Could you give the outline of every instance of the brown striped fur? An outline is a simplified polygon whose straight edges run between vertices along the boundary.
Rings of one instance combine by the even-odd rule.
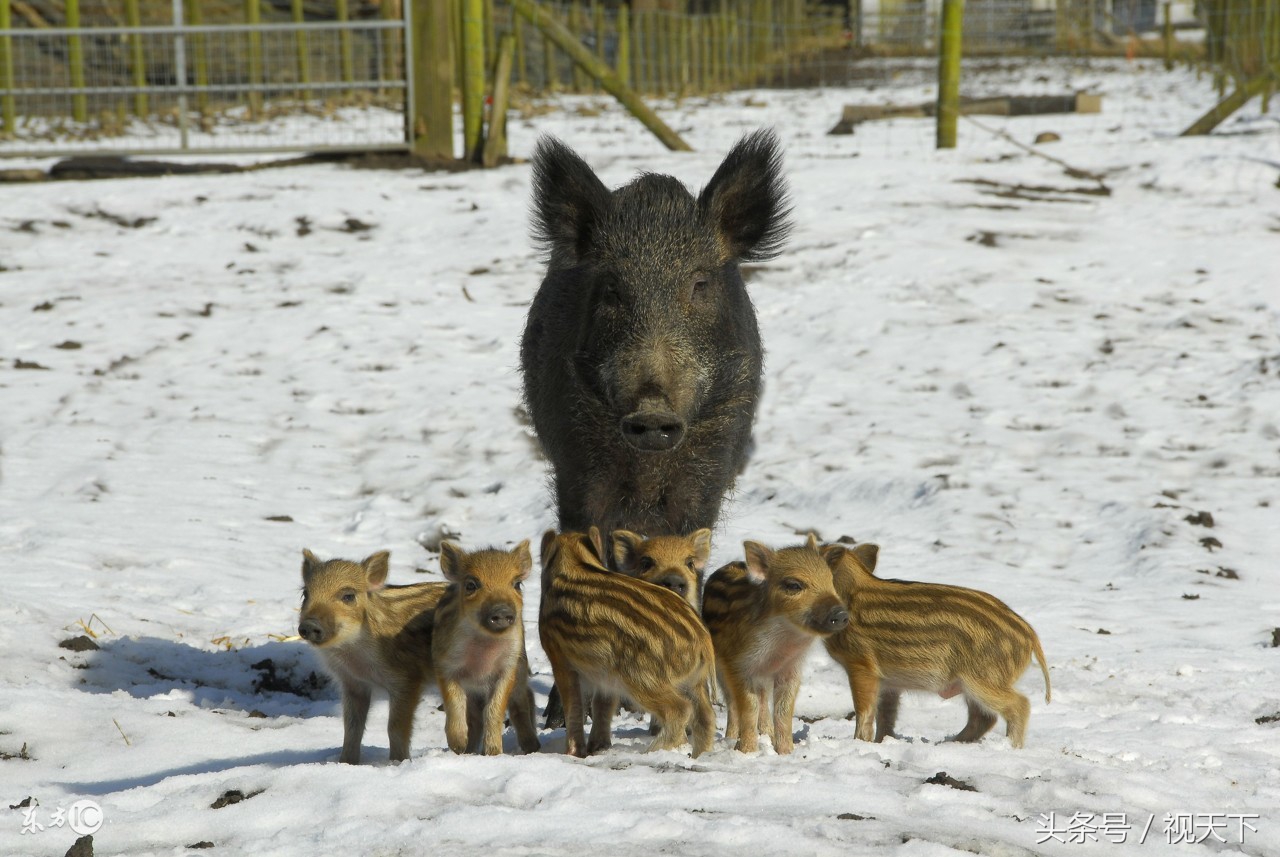
[[[540,745],[534,720],[534,709],[524,637],[522,585],[533,567],[528,539],[510,551],[490,549],[467,553],[450,541],[441,543],[441,570],[450,582],[436,609],[432,649],[436,678],[445,704],[447,744],[456,753],[468,752],[501,755],[504,714],[508,712],[522,752],[536,752]]]
[[[816,539],[811,535],[805,545],[774,551],[751,540],[744,543],[746,562],[726,565],[708,579],[703,599],[703,616],[714,641],[717,669],[730,711],[725,737],[738,739],[736,748],[746,753],[757,750],[759,733],[770,735],[775,751],[783,755],[793,750],[792,722],[805,654],[816,639],[842,629],[849,619],[835,591],[832,575],[818,550]],[[771,714],[767,707],[770,693],[773,701]]]
[[[611,721],[619,696],[629,699],[657,717],[663,726],[649,750],[675,749],[685,742],[685,725],[692,726],[692,752],[695,757],[711,748],[714,737],[714,718],[708,687],[715,660],[710,636],[694,610],[672,591],[607,570],[602,558],[604,554],[600,533],[593,526],[589,534],[546,532],[541,543],[542,579],[539,634],[564,702],[566,722],[566,753],[581,756],[611,747]],[[592,695],[592,727],[589,741],[584,739],[583,692]]]
[[[425,685],[433,681],[432,646],[434,611],[445,590],[444,582],[387,587],[389,553],[379,551],[359,563],[337,558],[324,562],[305,549],[302,573],[305,588],[298,632],[317,649],[327,669],[342,687],[344,734],[340,762],[358,764],[373,689],[385,690],[391,699],[388,729],[391,761],[408,759],[414,714]]]
[[[963,693],[968,706],[968,721],[954,741],[977,742],[995,723],[997,714],[1005,718],[1012,747],[1023,747],[1030,710],[1030,701],[1012,687],[1034,659],[1039,662],[1045,685],[1045,702],[1050,700],[1050,678],[1039,639],[1030,625],[1000,600],[985,592],[949,585],[880,579],[874,573],[879,548],[868,543],[847,549],[837,544],[825,547],[823,553],[834,574],[837,589],[846,602],[851,618],[848,628],[825,641],[828,652],[847,672],[853,697],[858,739],[879,741],[893,733],[901,691],[933,691],[946,698]]]
[[[614,530],[611,535],[615,564],[619,571],[673,591],[698,611],[704,573],[711,549],[711,529],[702,528],[687,536],[657,536],[648,538],[626,530]]]

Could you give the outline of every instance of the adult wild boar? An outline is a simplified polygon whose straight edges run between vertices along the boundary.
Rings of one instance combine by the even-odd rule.
[[[771,131],[756,131],[738,142],[697,197],[672,176],[648,173],[611,192],[580,157],[556,139],[542,138],[534,154],[534,232],[548,257],[547,273],[529,311],[521,349],[525,396],[539,441],[551,464],[561,531],[626,529],[651,535],[684,535],[715,525],[724,495],[744,465],[760,390],[762,348],[755,316],[738,265],[778,255],[790,226],[779,142]]]

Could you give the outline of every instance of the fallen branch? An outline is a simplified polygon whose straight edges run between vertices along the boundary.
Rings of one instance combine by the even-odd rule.
[[[1110,190],[1106,184],[1102,175],[1075,167],[1060,159],[1043,152],[1019,141],[1003,130],[990,127],[970,117],[963,114],[962,118],[982,130],[1001,138],[1027,152],[1062,167],[1068,176],[1079,179],[1088,179],[1096,182],[1105,193],[1109,196]]]

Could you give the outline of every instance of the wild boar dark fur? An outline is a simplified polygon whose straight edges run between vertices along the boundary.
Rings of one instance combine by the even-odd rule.
[[[556,139],[542,138],[534,155],[534,229],[549,261],[546,276],[530,308],[521,348],[525,396],[538,438],[553,468],[553,486],[561,530],[628,529],[652,535],[684,535],[716,523],[722,499],[745,464],[760,390],[762,348],[754,312],[738,264],[772,258],[780,252],[790,225],[779,143],[771,131],[756,131],[738,142],[697,198],[672,176],[647,173],[611,192],[580,157]]]

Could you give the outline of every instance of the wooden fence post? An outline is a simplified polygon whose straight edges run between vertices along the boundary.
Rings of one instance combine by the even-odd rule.
[[[197,109],[203,112],[208,108],[208,93],[200,88],[209,86],[207,38],[202,34],[193,34],[191,38],[195,55],[194,60],[195,84],[198,89],[196,96]],[[202,22],[200,0],[186,0],[186,23],[192,26],[200,26]]]
[[[298,30],[294,33],[298,79],[301,84],[307,85],[311,83],[308,36],[304,30]],[[305,22],[303,0],[291,0],[291,19],[296,24],[301,24]],[[301,87],[296,94],[299,101],[305,103],[309,95],[309,90]],[[192,0],[197,4],[199,0]]]
[[[147,84],[147,69],[143,43],[144,38],[140,33],[129,36],[131,61],[131,81],[136,90],[133,101],[135,115],[141,118],[149,115],[149,100],[146,92],[140,91]],[[129,27],[141,27],[141,20],[138,0],[125,0],[126,22]],[[7,6],[8,0],[2,0]]]
[[[339,29],[340,61],[341,76],[344,83],[354,82],[354,62],[352,36],[350,29]],[[346,23],[350,18],[348,0],[336,0],[335,14],[337,22]],[[352,89],[343,90],[344,98],[350,100],[355,95]]]
[[[509,34],[504,34],[499,42],[497,60],[495,65],[492,102],[487,136],[483,148],[482,165],[487,168],[495,167],[507,153],[506,121],[509,102],[510,86],[514,49],[514,38]]]
[[[255,85],[262,83],[262,53],[261,32],[252,31],[248,32],[248,84]],[[244,0],[245,23],[252,25],[260,25],[260,9],[259,0]],[[263,93],[258,90],[250,90],[248,96],[250,118],[258,118],[262,113]]]
[[[411,19],[413,27],[412,40],[413,69],[406,71],[413,75],[415,120],[411,135],[414,154],[425,157],[449,159],[453,158],[453,94],[454,66],[450,50],[450,30],[451,0],[407,0],[413,3]]]
[[[0,39],[0,85],[7,91],[0,104],[0,121],[5,132],[11,134],[16,131],[16,101],[13,93],[14,83],[14,62],[12,48],[12,37],[3,35]],[[11,26],[11,11],[10,0],[0,0],[0,29],[8,30]]]
[[[963,0],[943,0],[942,21],[939,46],[938,89],[936,116],[936,146],[940,149],[956,147],[959,109],[959,90],[961,59]]]
[[[483,6],[485,0],[464,0],[462,24],[463,38],[463,57],[462,104],[464,139],[463,159],[479,162],[482,154],[481,149],[483,141],[483,108],[485,83],[484,21]]]
[[[68,59],[71,87],[79,89],[83,89],[85,85],[82,37],[78,34],[68,36]],[[75,93],[72,98],[72,109],[73,119],[78,122],[87,122],[87,99],[85,93]],[[81,25],[79,0],[67,0],[65,7],[66,24],[69,29],[78,29]]]
[[[622,85],[630,85],[630,41],[629,8],[627,4],[621,4],[617,10],[616,29],[617,35],[616,72]]]

